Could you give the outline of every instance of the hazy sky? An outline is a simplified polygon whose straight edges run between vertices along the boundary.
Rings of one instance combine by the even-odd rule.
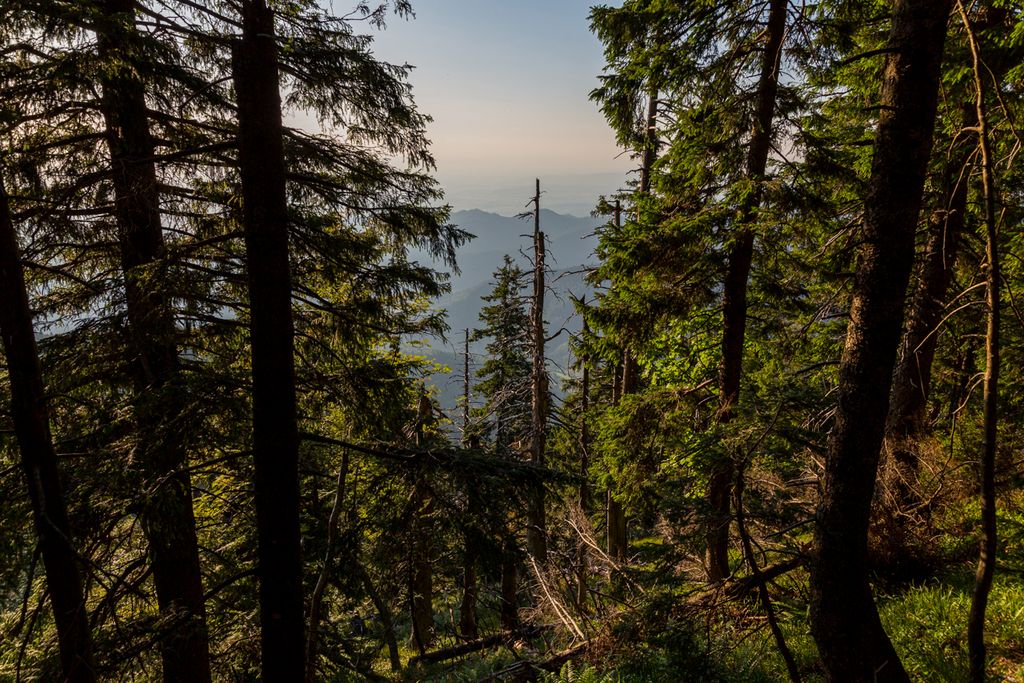
[[[586,215],[600,194],[617,190],[631,164],[618,153],[613,136],[589,96],[603,65],[600,42],[589,32],[587,17],[594,0],[419,0],[414,3],[416,18],[407,21],[392,17],[387,30],[377,35],[375,53],[384,60],[416,66],[411,78],[418,107],[435,119],[428,131],[438,163],[438,177],[446,188],[448,199],[456,208],[479,208],[510,213],[520,211],[532,191],[534,177],[540,177],[545,190],[544,204],[549,208]]]

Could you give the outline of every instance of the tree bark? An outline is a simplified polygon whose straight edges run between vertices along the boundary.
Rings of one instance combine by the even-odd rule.
[[[304,681],[303,595],[299,516],[298,440],[286,192],[277,50],[273,13],[264,0],[245,0],[242,4],[242,38],[234,43],[233,72],[237,99],[239,168],[242,188],[243,221],[247,258],[252,359],[253,443],[255,471],[254,489],[257,523],[263,680],[267,683]]]
[[[963,3],[958,0],[957,5],[970,41],[976,96],[977,132],[981,160],[986,234],[986,291],[987,323],[985,343],[986,362],[983,381],[983,440],[980,466],[982,538],[967,628],[970,675],[970,683],[983,683],[986,679],[986,647],[984,639],[985,617],[997,560],[997,524],[995,466],[998,438],[998,387],[1000,364],[1000,272],[997,225],[997,191],[995,185],[990,135],[979,45]]]
[[[399,648],[396,635],[393,614],[387,602],[377,589],[365,567],[361,563],[356,562],[354,568],[358,574],[368,594],[378,613],[383,629],[385,642],[388,649],[391,670],[395,672],[400,671],[402,667]]]
[[[531,315],[532,350],[533,350],[531,379],[532,403],[530,442],[530,456],[533,463],[543,467],[545,461],[546,439],[548,411],[548,376],[546,370],[544,317],[545,281],[545,237],[540,228],[540,182],[538,178],[534,200],[534,270]],[[527,550],[540,568],[547,562],[547,546],[544,483],[538,482],[530,493],[527,514]]]
[[[468,547],[464,556],[463,575],[463,595],[460,605],[459,632],[461,636],[467,639],[474,639],[480,636],[477,622],[476,609],[478,594],[478,582],[476,568],[476,555]]]
[[[578,502],[581,515],[585,518],[589,518],[592,506],[592,495],[589,480],[590,462],[589,458],[591,438],[588,422],[590,403],[590,354],[585,352],[582,361],[582,373],[580,393],[580,461],[579,468],[580,482],[578,490]],[[589,549],[587,543],[580,537],[577,541],[576,554],[576,605],[579,610],[585,610],[588,593],[587,577]],[[583,315],[582,338],[585,346],[590,333],[586,315]]]
[[[133,68],[133,43],[138,42],[132,0],[107,0],[104,5],[104,27],[98,34],[99,57],[107,66],[103,72],[101,104],[111,165],[120,248],[120,265],[124,279],[129,334],[128,349],[134,384],[134,409],[137,457],[144,478],[141,517],[147,537],[160,615],[167,620],[168,634],[159,641],[165,682],[198,683],[211,680],[204,597],[191,485],[183,425],[186,401],[179,365],[174,316],[171,305],[155,163],[155,148],[149,127],[144,85]]]
[[[32,315],[6,189],[0,177],[0,292],[0,329],[11,389],[11,406],[15,432],[33,513],[34,527],[43,561],[57,635],[62,674],[69,683],[92,683],[97,680],[93,665],[92,644],[78,559],[74,549],[57,459],[50,430],[49,414],[35,338]]]
[[[435,634],[433,606],[433,575],[434,533],[432,516],[434,511],[434,499],[421,476],[414,485],[413,496],[412,538],[410,546],[409,587],[410,614],[412,627],[410,635],[410,642],[422,656],[433,643]]]
[[[778,88],[779,71],[786,28],[788,0],[771,0],[762,62],[756,93],[756,112],[746,162],[745,177],[755,185],[738,212],[737,233],[729,250],[726,273],[723,284],[723,299],[722,362],[720,372],[720,399],[718,422],[723,425],[731,421],[740,396],[747,311],[747,286],[754,253],[754,235],[750,226],[762,202],[761,183],[764,179],[771,143]],[[731,487],[734,477],[733,463],[728,454],[724,454],[714,468],[709,481],[707,501],[711,514],[706,534],[708,578],[712,581],[724,581],[731,573],[728,556],[729,544]]]
[[[621,563],[627,559],[627,536],[628,530],[625,513],[623,506],[609,490],[607,500],[607,537],[608,555]]]
[[[614,488],[609,488],[606,493],[606,545],[608,556],[621,562],[626,559],[628,530],[624,509],[619,501],[615,497]],[[635,371],[627,373],[626,362],[631,356],[628,350],[623,350],[621,357],[613,371],[612,404],[617,406],[625,392],[624,382],[628,374],[635,377]],[[615,228],[622,228],[622,211],[621,202],[616,200],[613,218]],[[649,176],[642,175],[642,184],[648,181]]]
[[[827,451],[822,497],[815,524],[815,556],[811,565],[811,626],[830,681],[910,681],[881,623],[868,579],[867,531],[897,349],[900,338],[907,287],[913,263],[914,238],[921,206],[925,175],[932,145],[940,71],[951,0],[896,0],[882,88],[873,159],[864,210],[862,240],[844,351],[840,366],[838,408]]]
[[[478,493],[474,487],[470,485],[465,488],[467,527],[464,534],[463,573],[462,599],[460,604],[459,633],[466,639],[476,639],[479,635],[477,620],[477,605],[479,589],[476,565],[479,557],[477,531],[472,525],[480,515],[482,508]],[[480,446],[479,438],[475,435],[466,437],[469,432],[469,332],[467,328],[465,341],[464,392],[465,405],[463,434],[466,445],[473,450],[478,450]]]
[[[659,91],[657,87],[651,86],[648,95],[647,109],[644,121],[643,142],[640,173],[637,195],[640,200],[637,204],[636,219],[640,223],[644,218],[641,203],[650,195],[654,165],[657,159],[658,148],[657,121]],[[628,523],[624,507],[610,496],[608,506],[609,555],[620,561],[625,561],[628,554]],[[627,337],[624,341],[620,371],[621,375],[621,391],[619,398],[637,393],[640,389],[640,368],[632,339]],[[621,205],[616,201],[615,218],[616,227],[621,225]]]

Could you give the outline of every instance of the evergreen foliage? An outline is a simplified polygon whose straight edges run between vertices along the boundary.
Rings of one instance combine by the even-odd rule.
[[[379,60],[365,27],[413,17],[407,0],[334,4],[276,0],[7,0],[0,4],[0,320],[0,680],[306,680],[797,681],[1016,680],[1024,676],[1022,430],[1021,81],[1024,70],[1024,9],[1015,1],[788,2],[631,0],[591,9],[590,22],[607,62],[591,97],[636,169],[617,194],[596,201],[604,224],[572,344],[574,363],[559,377],[535,368],[538,341],[526,272],[504,256],[469,341],[483,354],[464,391],[478,399],[463,436],[427,386],[440,367],[410,350],[448,332],[436,306],[468,234],[450,222],[426,133],[429,118],[413,102],[408,67]],[[283,383],[254,380],[269,339]],[[564,383],[541,412],[532,410],[548,374]],[[529,535],[545,541],[545,554],[524,551]]]

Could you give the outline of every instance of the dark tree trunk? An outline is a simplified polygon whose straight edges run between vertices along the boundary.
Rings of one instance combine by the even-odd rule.
[[[624,508],[615,498],[614,488],[609,488],[606,493],[606,545],[608,556],[619,561],[625,560],[627,552],[627,535],[628,531]],[[620,359],[613,371],[612,392],[612,405],[618,405],[624,393],[624,381],[627,375],[626,359],[631,357],[628,351],[624,350]],[[613,220],[616,228],[620,228],[622,224],[622,212],[621,203],[617,200],[615,206]],[[635,371],[630,371],[630,375],[635,377]],[[641,177],[642,183],[646,181]]]
[[[985,368],[983,380],[983,440],[980,466],[982,539],[967,629],[970,675],[971,683],[984,683],[986,676],[985,618],[997,560],[997,523],[995,469],[998,435],[998,386],[1000,366],[1000,269],[997,224],[997,191],[995,186],[989,124],[987,114],[982,61],[976,36],[963,4],[957,4],[970,40],[976,93],[976,110],[978,145],[980,152],[986,234],[986,290],[987,324],[985,343]]]
[[[628,525],[625,509],[620,502],[609,493],[607,518],[608,552],[609,556],[620,562],[625,561],[628,554]],[[621,384],[620,394],[616,402],[623,397],[637,392],[639,387],[639,380],[638,365],[634,355],[628,349],[622,353],[622,361],[620,366]]]
[[[433,577],[434,531],[432,521],[434,509],[434,500],[424,481],[421,477],[414,485],[413,498],[414,507],[411,534],[409,576],[409,595],[410,613],[412,628],[409,640],[421,656],[433,643],[435,634],[433,604]]]
[[[413,486],[411,501],[412,509],[410,529],[408,590],[411,624],[410,642],[422,656],[433,643],[435,634],[433,606],[433,565],[435,549],[433,520],[435,499],[423,474],[418,474]],[[427,428],[433,424],[433,406],[425,390],[420,395],[415,433],[415,444],[417,448],[427,448]]]
[[[652,87],[649,92],[646,115],[644,122],[643,141],[639,184],[637,190],[638,199],[636,213],[636,220],[642,223],[645,219],[645,214],[641,208],[642,202],[646,201],[651,191],[653,167],[657,159],[658,149],[657,120],[659,93],[657,87]],[[625,561],[628,554],[628,522],[624,507],[617,501],[609,498],[608,513],[609,555],[620,561]],[[620,369],[621,381],[619,399],[637,393],[640,389],[640,368],[632,339],[627,337],[625,340]],[[615,224],[619,227],[621,220],[621,207],[617,201],[615,212]]]
[[[540,182],[538,178],[534,200],[534,263],[533,292],[531,306],[532,359],[531,380],[532,399],[531,404],[530,457],[532,462],[540,466],[544,465],[545,459],[549,393],[545,351],[545,332],[543,315],[545,294],[545,235],[540,229]],[[527,513],[527,549],[532,559],[542,568],[547,560],[547,545],[544,483],[536,483],[530,494]]]
[[[925,175],[932,144],[940,69],[951,0],[896,0],[882,87],[872,166],[865,204],[861,247],[845,347],[839,371],[839,402],[827,452],[822,498],[816,519],[815,556],[811,564],[811,626],[830,681],[910,681],[878,617],[868,578],[867,531],[897,349],[900,339],[906,291],[913,262],[914,238],[921,206]]]
[[[390,666],[392,671],[400,671],[402,667],[399,648],[395,631],[394,617],[388,603],[377,589],[365,567],[360,563],[356,562],[354,568],[358,574],[378,614],[383,630],[383,636],[388,649]]]
[[[476,566],[479,554],[477,532],[473,525],[480,515],[482,508],[477,491],[471,484],[465,487],[466,503],[466,530],[464,534],[463,573],[462,599],[460,605],[459,632],[465,639],[476,639],[479,635],[477,620],[478,580]],[[464,445],[473,450],[478,450],[480,446],[479,437],[470,435],[470,390],[469,345],[470,336],[468,327],[465,331],[464,354],[464,392],[463,435]]]
[[[627,556],[627,526],[625,512],[620,502],[614,498],[611,491],[609,491],[607,501],[607,536],[608,556],[620,562],[624,561]]]
[[[280,92],[274,17],[264,0],[246,0],[242,4],[242,39],[234,44],[233,69],[238,111],[238,148],[249,287],[252,364],[253,440],[255,472],[254,488],[257,523],[263,680],[267,683],[304,681],[303,595],[299,516],[298,441],[286,195]]]
[[[592,495],[590,486],[589,459],[591,437],[588,423],[590,402],[590,356],[586,352],[582,359],[582,373],[580,393],[580,453],[578,501],[580,512],[584,520],[590,517],[592,505]],[[587,578],[589,547],[582,537],[577,540],[576,555],[576,605],[579,610],[584,610],[588,594]],[[586,315],[584,314],[582,328],[583,343],[586,344],[590,333]],[[580,534],[585,531],[581,527]]]
[[[762,201],[761,183],[764,179],[771,143],[778,88],[779,71],[786,28],[788,0],[771,0],[764,49],[756,95],[756,112],[746,162],[745,177],[758,185],[740,208],[735,239],[730,248],[723,286],[723,311],[722,356],[720,375],[720,404],[718,418],[719,424],[726,424],[731,420],[740,395],[747,312],[747,285],[754,252],[754,236],[749,224],[754,220]],[[713,581],[723,580],[731,574],[728,556],[729,544],[731,488],[734,476],[732,460],[728,454],[724,454],[712,472],[708,487],[708,505],[710,517],[706,534],[708,578]]]
[[[473,525],[480,515],[483,507],[480,501],[478,492],[470,488],[467,492],[467,530],[464,535],[463,574],[462,599],[460,604],[459,633],[467,639],[476,639],[479,635],[477,619],[477,606],[479,591],[477,571],[477,564],[479,557],[479,544],[478,531]],[[474,437],[471,441],[471,448],[479,448],[479,443]]]
[[[15,230],[11,217],[8,196],[0,178],[0,293],[0,329],[11,389],[11,406],[15,432],[33,513],[34,527],[43,561],[57,633],[62,674],[69,683],[92,683],[97,680],[93,666],[92,647],[78,558],[71,544],[72,538],[56,455],[50,431],[49,415],[35,339],[33,322]]]
[[[134,381],[134,412],[136,427],[136,459],[144,476],[141,518],[147,536],[159,611],[166,620],[167,635],[159,641],[165,682],[198,683],[211,680],[202,579],[186,447],[183,439],[186,398],[180,373],[174,319],[169,294],[165,246],[161,221],[153,139],[150,134],[144,86],[132,67],[133,43],[139,42],[134,25],[134,3],[130,0],[107,0],[104,6],[105,29],[98,33],[99,56],[108,66],[101,81],[103,109],[115,197],[115,218],[119,232],[121,269],[124,277],[129,332],[128,347]]]

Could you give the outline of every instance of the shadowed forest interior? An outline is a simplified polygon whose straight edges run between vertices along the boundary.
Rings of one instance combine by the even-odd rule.
[[[589,8],[589,27],[605,58],[590,98],[631,169],[585,218],[552,212],[544,179],[526,178],[519,216],[449,206],[429,138],[432,117],[414,103],[411,66],[379,57],[374,40],[390,25],[417,21],[407,0],[0,0],[0,681],[312,682],[317,681],[771,682],[1024,681],[1024,244],[1024,176],[1018,174],[1024,120],[1024,4],[1018,0],[627,0]]]

